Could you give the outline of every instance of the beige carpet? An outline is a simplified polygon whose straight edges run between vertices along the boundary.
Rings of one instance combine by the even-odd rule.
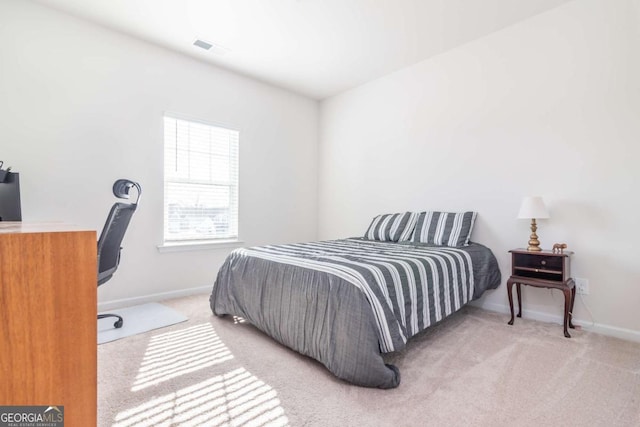
[[[399,367],[403,378],[399,388],[391,390],[366,389],[347,384],[335,378],[321,365],[278,344],[248,324],[213,316],[208,307],[208,294],[162,302],[185,314],[189,321],[103,345],[98,348],[99,426],[264,426],[268,425],[323,426],[640,426],[640,345],[583,331],[572,331],[573,339],[564,339],[560,325],[517,319],[514,326],[507,326],[507,316],[469,307],[413,339],[405,350],[387,359]]]

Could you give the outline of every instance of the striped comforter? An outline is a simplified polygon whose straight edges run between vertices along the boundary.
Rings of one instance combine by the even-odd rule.
[[[458,310],[471,299],[474,289],[474,280],[470,254],[460,249],[444,247],[417,247],[377,241],[368,241],[357,239],[340,240],[238,249],[237,255],[257,258],[316,270],[335,275],[352,284],[363,292],[371,306],[379,333],[381,352],[386,353],[398,350],[406,345],[407,339]]]
[[[494,256],[485,246],[475,244],[460,248],[445,247],[406,242],[394,243],[353,238],[349,239],[237,249],[231,253],[220,270],[211,297],[211,309],[218,315],[231,314],[244,317],[257,327],[282,343],[325,364],[335,375],[357,384],[382,388],[395,387],[399,382],[399,373],[395,367],[384,364],[380,354],[402,350],[409,338],[453,313],[487,289],[500,285],[500,273]]]

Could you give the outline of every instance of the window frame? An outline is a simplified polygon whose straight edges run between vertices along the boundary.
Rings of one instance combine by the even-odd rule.
[[[169,111],[165,111],[162,116],[162,133],[163,137],[162,142],[163,209],[162,216],[162,241],[157,247],[160,252],[170,252],[209,249],[218,249],[234,247],[240,247],[244,243],[240,238],[240,175],[239,171],[240,165],[240,139],[241,131],[240,127],[209,120],[205,120]],[[235,150],[235,158],[236,162],[235,167],[236,175],[235,180],[235,192],[236,232],[236,237],[220,238],[218,239],[205,236],[201,238],[167,240],[167,211],[168,207],[167,198],[167,183],[172,181],[167,178],[167,168],[166,159],[167,151],[166,128],[166,119],[170,119],[222,129],[228,131],[237,132],[237,140]],[[176,180],[172,182],[185,182],[182,180]],[[229,188],[231,189],[234,185],[230,183]],[[211,183],[206,185],[215,185]]]

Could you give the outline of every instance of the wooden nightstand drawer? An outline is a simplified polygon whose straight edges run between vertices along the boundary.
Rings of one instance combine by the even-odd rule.
[[[524,250],[512,250],[512,275],[527,278],[558,282],[564,282],[570,277],[569,264],[569,257],[573,253],[569,251],[559,254],[548,251],[532,252]]]
[[[514,266],[525,268],[542,269],[561,272],[563,268],[563,256],[541,255],[537,255],[514,253],[513,258]]]

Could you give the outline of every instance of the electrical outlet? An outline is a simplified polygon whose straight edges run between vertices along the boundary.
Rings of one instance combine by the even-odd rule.
[[[577,293],[583,295],[588,295],[589,293],[589,283],[588,279],[580,278],[574,278]]]

